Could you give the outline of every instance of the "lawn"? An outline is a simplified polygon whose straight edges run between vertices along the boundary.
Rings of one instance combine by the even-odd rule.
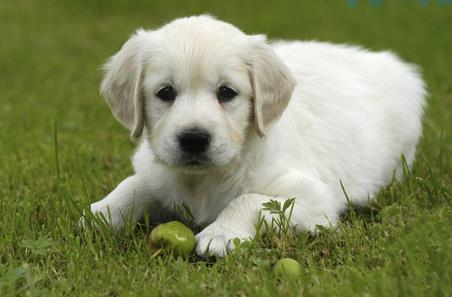
[[[452,296],[452,3],[448,1],[361,1],[175,1],[118,1],[88,0],[72,1],[2,0],[0,8],[0,296],[263,296],[363,296]],[[338,230],[323,230],[316,235],[302,234],[296,237],[266,238],[251,250],[245,249],[224,259],[205,261],[194,256],[184,259],[169,256],[153,257],[146,244],[147,228],[129,229],[119,233],[82,231],[74,227],[82,209],[104,196],[133,171],[129,159],[134,149],[127,132],[113,117],[98,92],[101,64],[122,45],[130,33],[139,27],[154,28],[176,17],[207,12],[233,23],[248,33],[266,33],[270,38],[313,39],[362,45],[375,50],[391,49],[405,59],[422,67],[430,95],[424,123],[424,132],[413,171],[400,183],[396,182],[382,192],[369,208],[347,211]],[[303,275],[298,279],[279,280],[272,276],[271,267],[280,257],[294,257],[302,263]]]

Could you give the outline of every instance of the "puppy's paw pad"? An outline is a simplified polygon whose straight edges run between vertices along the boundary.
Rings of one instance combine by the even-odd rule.
[[[217,223],[213,223],[206,228],[200,233],[196,236],[197,244],[196,249],[196,253],[200,256],[206,258],[211,256],[222,257],[226,256],[228,252],[234,250],[235,247],[233,242],[237,237],[241,240],[250,240],[252,236],[245,232],[241,232],[241,230],[234,230],[234,228],[227,227]]]

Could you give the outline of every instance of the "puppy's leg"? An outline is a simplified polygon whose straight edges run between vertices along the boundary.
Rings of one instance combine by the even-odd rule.
[[[105,217],[114,229],[117,229],[121,227],[127,222],[136,223],[143,215],[145,211],[152,201],[152,196],[149,189],[144,184],[138,176],[134,175],[129,177],[124,180],[105,198],[91,205],[91,210],[93,214],[101,214]]]
[[[203,256],[215,255],[216,256],[225,256],[228,250],[233,250],[233,239],[238,238],[246,240],[255,236],[259,212],[263,208],[262,204],[272,199],[283,203],[289,198],[296,197],[290,223],[293,226],[299,231],[304,230],[314,231],[317,225],[328,226],[335,225],[341,212],[344,208],[346,204],[340,198],[334,197],[333,193],[325,184],[318,180],[297,172],[290,172],[275,180],[265,188],[263,192],[270,193],[275,196],[270,196],[258,194],[248,194],[242,195],[233,200],[222,212],[214,222],[197,235],[197,244],[196,251],[198,255]],[[273,216],[267,212],[262,212],[265,220],[270,224]],[[261,233],[266,230],[260,230]]]

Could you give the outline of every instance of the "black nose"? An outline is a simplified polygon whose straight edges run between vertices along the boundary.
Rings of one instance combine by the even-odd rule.
[[[178,141],[181,148],[184,152],[193,153],[201,153],[206,151],[209,145],[211,137],[209,132],[207,130],[199,128],[192,128],[183,131],[178,137]]]

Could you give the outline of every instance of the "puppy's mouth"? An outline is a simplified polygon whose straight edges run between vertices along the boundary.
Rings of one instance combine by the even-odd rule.
[[[219,166],[217,166],[210,157],[204,154],[183,154],[174,162],[169,163],[167,161],[157,157],[157,159],[160,163],[169,167],[175,170],[181,171],[190,174],[202,174],[211,170]]]
[[[188,160],[184,162],[183,163],[184,166],[195,167],[199,166],[203,166],[205,163],[204,161],[197,159],[191,159],[189,160]]]
[[[216,166],[215,165],[209,157],[204,154],[184,154],[178,163],[178,167],[181,167],[187,170],[199,171],[200,170],[206,170]]]

